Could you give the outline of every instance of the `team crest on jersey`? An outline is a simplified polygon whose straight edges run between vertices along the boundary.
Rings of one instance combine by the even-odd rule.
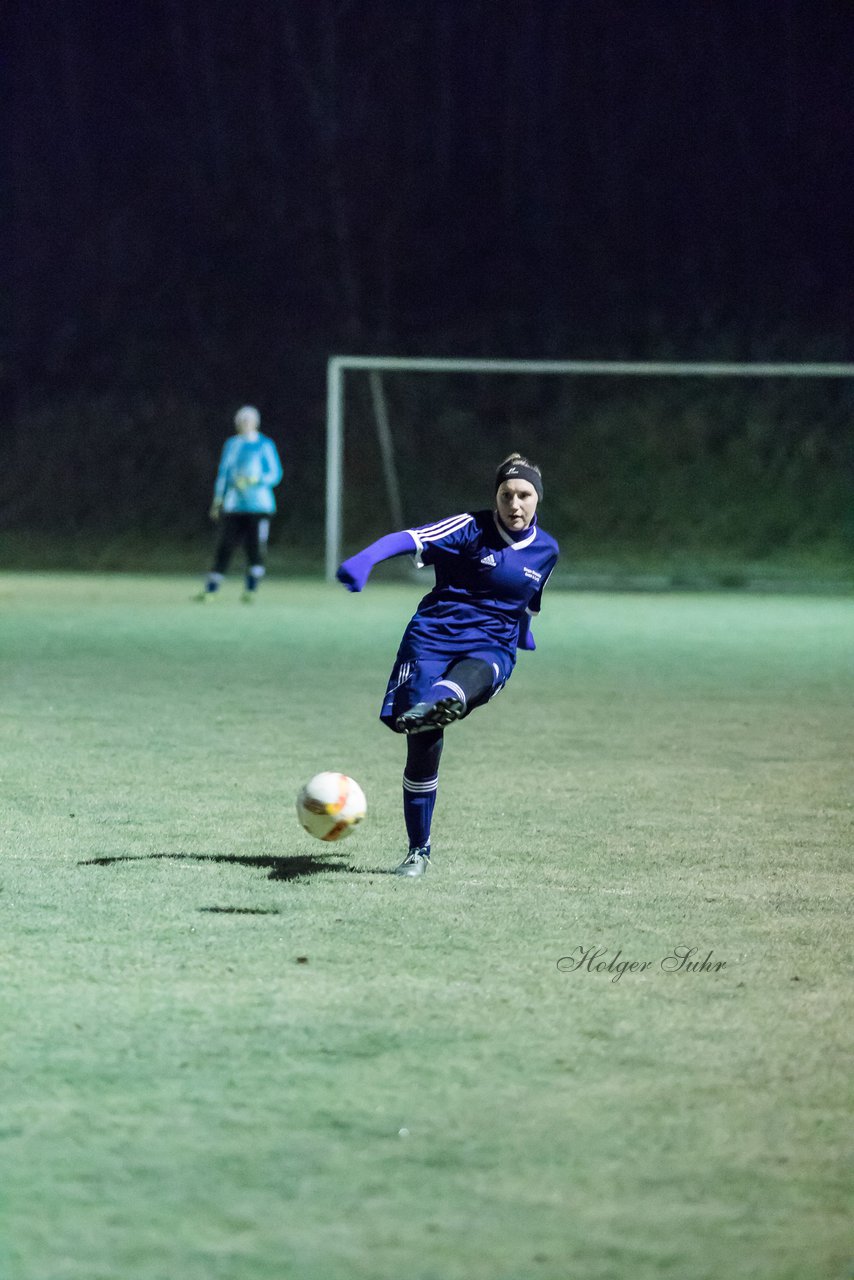
[[[495,567],[497,563],[493,554],[489,552],[489,554],[481,558],[480,563],[487,566],[491,567]]]

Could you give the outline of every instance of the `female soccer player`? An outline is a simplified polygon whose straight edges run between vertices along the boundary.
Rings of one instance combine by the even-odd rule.
[[[538,525],[535,512],[544,492],[540,468],[515,452],[499,465],[495,478],[495,509],[455,515],[431,524],[387,535],[341,564],[336,576],[351,592],[362,590],[374,565],[387,558],[415,552],[418,564],[435,567],[435,586],[421,601],[402,638],[379,718],[394,731],[407,735],[407,757],[403,780],[403,806],[410,851],[395,873],[413,877],[423,875],[429,865],[431,820],[436,798],[444,727],[462,718],[497,694],[512,674],[518,648],[535,649],[529,618],[539,612],[543,590],[559,555],[558,543]]]
[[[207,577],[204,589],[196,599],[203,601],[211,599],[219,589],[235,549],[242,543],[246,556],[245,587],[242,598],[247,604],[252,602],[265,569],[264,561],[271,517],[277,509],[273,489],[282,480],[282,468],[276,446],[272,439],[260,432],[260,414],[254,406],[244,405],[235,415],[236,434],[228,438],[224,444],[216,478],[210,518],[219,522],[220,530],[213,566]]]

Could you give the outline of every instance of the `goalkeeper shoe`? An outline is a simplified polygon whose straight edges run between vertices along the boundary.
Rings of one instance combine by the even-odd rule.
[[[442,728],[463,716],[466,709],[465,704],[460,698],[449,696],[432,703],[422,702],[418,703],[398,717],[395,723],[397,731],[409,734],[419,733],[438,728]]]
[[[418,877],[424,875],[430,864],[430,851],[428,846],[417,848],[412,848],[402,863],[395,869],[394,874],[399,876]]]

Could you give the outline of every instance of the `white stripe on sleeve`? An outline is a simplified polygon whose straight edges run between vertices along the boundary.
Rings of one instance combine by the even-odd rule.
[[[423,549],[424,543],[437,541],[457,531],[474,519],[470,513],[462,513],[434,523],[407,530],[417,543],[419,551]]]

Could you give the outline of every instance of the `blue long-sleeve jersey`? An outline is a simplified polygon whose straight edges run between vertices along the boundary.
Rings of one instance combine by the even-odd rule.
[[[542,593],[559,556],[558,544],[538,523],[535,515],[529,528],[514,536],[503,527],[494,511],[487,510],[465,513],[407,531],[415,543],[420,563],[435,567],[435,586],[420,602],[404,636],[400,652],[412,658],[471,653],[484,646],[504,650],[512,670],[522,619],[539,613]]]
[[[273,489],[282,479],[282,467],[276,446],[272,439],[260,433],[254,440],[239,434],[228,438],[223,447],[214,489],[214,499],[221,502],[224,513],[245,513],[272,514],[277,510]]]

